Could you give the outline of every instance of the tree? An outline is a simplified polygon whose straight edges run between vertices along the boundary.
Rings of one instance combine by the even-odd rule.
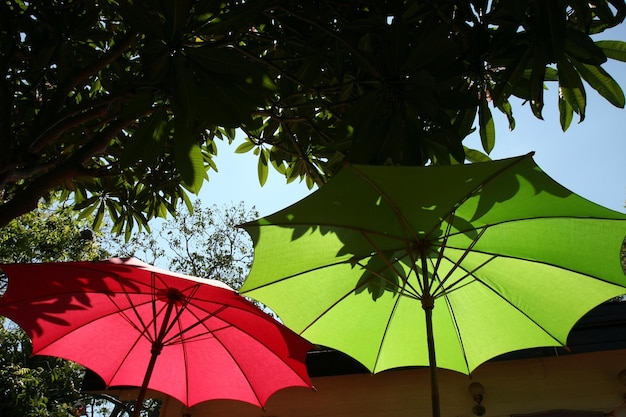
[[[0,415],[8,417],[36,416],[53,417],[67,417],[74,414],[79,404],[85,397],[80,391],[83,372],[83,368],[73,363],[56,358],[35,356],[31,358],[31,347],[29,338],[21,329],[4,318],[0,318],[0,394],[4,400],[0,402]],[[88,228],[88,220],[77,222],[71,209],[60,206],[53,208],[54,204],[40,204],[38,209],[17,219],[0,229],[0,262],[21,262],[64,261],[82,259],[88,260],[97,259],[102,253]],[[0,295],[6,290],[6,277],[0,272]]]
[[[8,263],[64,261],[81,260],[93,260],[103,257],[105,253],[96,242],[94,233],[89,229],[89,220],[77,221],[75,212],[69,207],[60,206],[53,202],[47,203],[41,202],[36,210],[18,218],[0,229],[0,261]]]
[[[80,387],[83,371],[80,366],[60,359],[43,357],[30,357],[30,341],[27,335],[13,324],[0,317],[0,394],[4,400],[0,404],[0,415],[7,417],[42,416],[49,417],[67,417],[73,415],[79,401],[83,396],[80,392]]]
[[[131,410],[134,402],[126,403],[107,395],[85,394],[81,390],[85,369],[80,365],[58,358],[43,356],[31,356],[32,348],[29,336],[15,324],[0,316],[0,403],[0,417],[64,417],[84,415],[89,410],[91,415],[118,417]],[[76,219],[76,213],[70,208],[53,201],[41,203],[36,210],[28,213],[0,228],[0,262],[7,263],[34,262],[47,262],[101,259],[108,256],[97,236],[89,228],[90,219]],[[0,297],[6,290],[7,280],[0,269]],[[148,399],[145,415],[158,406],[157,402]]]
[[[199,199],[194,202],[192,214],[181,213],[174,219],[162,222],[159,228],[149,233],[143,232],[134,235],[128,242],[120,239],[110,239],[106,245],[108,251],[126,257],[135,256],[151,264],[166,264],[167,269],[194,276],[222,281],[236,289],[242,285],[251,265],[253,257],[252,243],[245,230],[234,227],[259,216],[255,209],[246,209],[243,203],[220,208],[216,206],[204,207]]]
[[[592,40],[591,36],[622,23],[626,12],[625,0],[559,1],[470,0],[394,1],[267,0],[210,2],[195,0],[102,1],[87,3],[74,0],[3,0],[0,4],[0,69],[3,76],[0,86],[0,226],[35,207],[41,197],[60,189],[84,214],[94,214],[96,226],[108,211],[114,221],[114,231],[129,235],[135,226],[147,226],[149,219],[175,213],[178,200],[192,206],[187,193],[197,192],[213,168],[219,140],[233,142],[235,129],[241,129],[248,138],[237,150],[257,152],[260,182],[265,182],[270,165],[291,180],[304,179],[310,186],[321,185],[341,168],[343,160],[376,164],[444,164],[485,159],[495,145],[494,108],[506,114],[510,129],[515,127],[511,97],[522,98],[536,117],[542,118],[544,83],[557,82],[560,93],[558,104],[563,131],[567,129],[576,114],[582,122],[586,108],[585,82],[615,106],[624,107],[624,93],[602,66],[608,58],[626,60],[625,42]],[[480,133],[483,151],[467,149],[462,140],[475,129]]]

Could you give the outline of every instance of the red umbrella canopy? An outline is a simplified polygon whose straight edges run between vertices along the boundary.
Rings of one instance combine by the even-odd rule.
[[[200,279],[160,269],[134,259],[113,259],[95,262],[37,263],[29,264],[0,264],[0,268],[8,277],[8,289],[0,299],[0,314],[16,322],[32,339],[34,354],[60,357],[77,362],[99,374],[108,386],[135,386],[153,389],[174,397],[189,407],[201,402],[214,399],[232,399],[263,406],[271,395],[278,390],[294,386],[311,387],[304,360],[311,345],[219,281]]]

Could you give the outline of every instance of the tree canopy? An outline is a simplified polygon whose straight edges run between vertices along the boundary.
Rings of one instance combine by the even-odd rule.
[[[243,204],[220,207],[203,207],[200,200],[195,200],[193,214],[187,215],[182,213],[173,220],[163,221],[157,231],[137,233],[128,241],[107,233],[107,226],[99,234],[89,231],[90,218],[77,219],[74,211],[54,201],[39,205],[37,209],[15,219],[0,229],[0,262],[10,263],[91,260],[107,258],[113,253],[117,256],[136,256],[152,264],[158,262],[175,271],[204,278],[220,280],[236,288],[240,287],[252,261],[252,242],[245,231],[234,226],[259,216],[255,209],[246,209]],[[85,415],[80,409],[84,405],[94,415],[117,417],[131,413],[135,401],[123,401],[105,392],[82,393],[81,384],[86,370],[77,364],[57,358],[31,355],[32,349],[29,337],[14,323],[0,316],[0,399],[0,417],[23,416],[66,417],[72,415]],[[145,415],[152,415],[150,410],[158,409],[160,401],[147,398]],[[0,297],[6,290],[8,279],[0,269]],[[97,379],[91,371],[89,381]]]
[[[82,415],[79,409],[86,399],[91,405],[103,402],[83,394],[80,389],[84,371],[81,366],[62,359],[42,356],[32,356],[32,347],[29,337],[15,324],[0,316],[0,399],[0,415],[8,417],[36,416],[47,417],[68,417],[72,415]],[[72,210],[57,205],[54,209],[49,204],[40,204],[37,209],[11,222],[0,230],[0,262],[12,263],[17,262],[41,262],[97,259],[103,255],[95,239],[88,232],[88,219],[77,221]],[[0,296],[5,293],[7,281],[6,277],[0,269]]]
[[[98,225],[107,211],[114,220],[114,231],[127,233],[151,219],[174,213],[179,200],[192,207],[187,193],[197,192],[212,170],[220,141],[233,142],[237,128],[247,136],[238,152],[254,151],[258,156],[259,178],[263,184],[271,167],[284,174],[288,181],[305,180],[310,186],[322,184],[341,168],[343,160],[374,164],[445,164],[484,159],[495,145],[494,109],[506,114],[510,128],[515,128],[512,97],[522,98],[536,117],[542,118],[544,84],[558,83],[561,126],[565,131],[574,118],[585,119],[587,85],[616,106],[624,107],[624,93],[603,67],[608,58],[626,61],[626,43],[618,41],[595,41],[591,36],[622,23],[626,12],[625,0],[521,0],[341,1],[244,0],[222,1],[170,0],[104,0],[90,3],[74,0],[2,0],[0,8],[0,226],[36,207],[39,198],[58,190],[85,215],[94,215]],[[483,150],[466,149],[462,140],[477,129]]]
[[[202,201],[198,199],[193,204],[192,214],[180,213],[175,218],[163,221],[149,232],[135,233],[127,240],[112,235],[101,239],[101,245],[108,252],[120,257],[135,257],[148,263],[181,273],[202,278],[218,280],[238,290],[248,274],[253,258],[252,242],[247,232],[235,226],[257,218],[259,214],[254,208],[247,209],[242,202],[234,205],[204,207]]]

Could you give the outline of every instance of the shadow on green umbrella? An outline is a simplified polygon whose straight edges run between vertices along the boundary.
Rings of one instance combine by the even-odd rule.
[[[271,307],[289,328],[315,343],[346,352],[374,372],[405,366],[430,366],[433,416],[440,416],[436,367],[440,367],[468,374],[480,364],[500,354],[532,347],[566,345],[569,331],[582,316],[598,304],[625,293],[626,279],[620,263],[620,249],[626,235],[626,215],[602,207],[569,191],[546,175],[529,155],[502,160],[465,165],[417,167],[348,165],[330,182],[301,201],[274,214],[243,225],[254,241],[255,257],[251,272],[240,292]]]

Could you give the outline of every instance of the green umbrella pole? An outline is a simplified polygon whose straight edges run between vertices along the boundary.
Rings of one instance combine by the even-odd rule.
[[[440,404],[437,371],[436,355],[435,351],[432,320],[432,311],[434,307],[434,299],[430,293],[430,282],[428,276],[428,272],[425,247],[421,249],[422,276],[424,283],[424,293],[421,300],[425,315],[427,344],[429,359],[429,367],[431,387],[432,413],[433,417],[440,417]]]
[[[432,411],[433,417],[440,417],[440,405],[438,384],[436,359],[432,323],[432,312],[433,306],[431,297],[431,302],[430,306],[423,305],[425,313],[427,339],[429,358],[429,366],[431,386],[432,406]]]

